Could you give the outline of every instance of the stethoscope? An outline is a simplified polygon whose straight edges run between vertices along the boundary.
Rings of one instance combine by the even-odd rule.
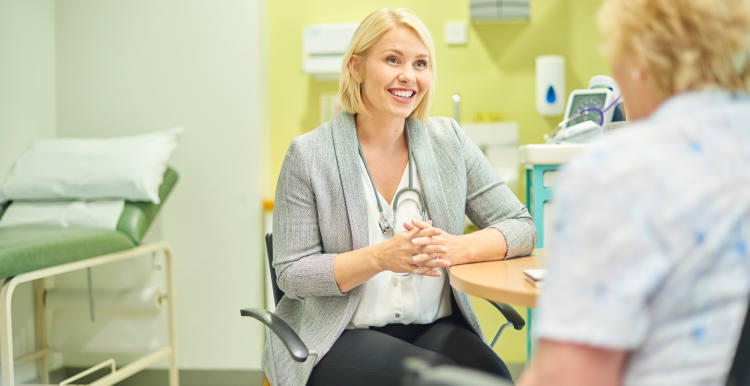
[[[418,195],[421,206],[422,220],[426,221],[425,201],[421,191],[413,186],[412,152],[408,127],[406,123],[404,128],[406,135],[408,151],[409,185],[396,193],[393,203],[393,219],[385,213],[379,199],[378,193],[368,167],[357,135],[359,153],[371,183],[381,217],[379,225],[383,234],[388,234],[388,232],[395,233],[395,221],[397,218],[398,204],[401,194],[408,191],[414,192]]]

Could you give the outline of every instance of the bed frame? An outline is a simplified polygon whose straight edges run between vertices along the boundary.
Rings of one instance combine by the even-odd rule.
[[[164,358],[169,357],[169,386],[179,386],[179,381],[176,355],[175,296],[173,262],[171,249],[165,241],[143,245],[127,250],[86,259],[29,272],[6,278],[0,290],[0,355],[3,385],[15,385],[14,366],[36,360],[42,385],[50,385],[49,374],[48,356],[51,352],[47,339],[46,308],[44,303],[45,289],[45,278],[65,273],[84,269],[150,254],[154,255],[163,250],[166,262],[168,317],[169,345],[158,349],[117,370],[114,359],[110,359],[59,383],[60,386],[77,385],[75,381],[100,369],[111,367],[111,373],[90,384],[90,386],[107,386],[115,384]],[[36,351],[17,358],[13,357],[11,306],[12,297],[15,289],[19,284],[34,281],[35,299],[34,303],[35,323]]]

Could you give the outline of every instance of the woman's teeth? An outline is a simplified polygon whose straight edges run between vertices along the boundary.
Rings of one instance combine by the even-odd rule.
[[[412,91],[411,91],[391,90],[389,90],[390,93],[396,96],[398,96],[404,98],[410,98],[416,92]]]

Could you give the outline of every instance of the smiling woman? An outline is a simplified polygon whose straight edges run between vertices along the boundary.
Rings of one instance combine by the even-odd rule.
[[[422,89],[422,94],[415,90],[400,90],[420,95],[411,108],[411,112],[419,119],[424,120],[428,119],[430,106],[437,74],[434,44],[431,35],[425,26],[411,10],[403,9],[382,9],[368,16],[361,24],[354,36],[344,57],[339,93],[343,107],[351,114],[363,113],[367,111],[361,88],[364,67],[360,64],[374,51],[378,53],[375,57],[378,62],[391,64],[393,70],[404,64],[418,67]],[[413,52],[417,57],[405,58],[403,51],[398,48],[402,45],[411,48],[416,48],[418,52]],[[399,40],[404,36],[410,41]]]
[[[346,111],[316,129],[292,141],[279,177],[274,210],[274,266],[284,295],[276,311],[320,357],[313,370],[308,385],[389,385],[401,383],[403,359],[417,356],[434,365],[446,364],[472,367],[511,379],[504,363],[487,344],[467,295],[451,287],[447,276],[452,265],[528,255],[536,243],[536,234],[529,214],[454,120],[428,117],[436,76],[434,45],[430,33],[412,10],[384,8],[371,14],[359,25],[343,62],[339,96]],[[304,383],[304,372],[286,356],[273,357],[280,386]],[[464,215],[482,230],[463,236]],[[266,353],[263,369],[269,369],[271,360]]]

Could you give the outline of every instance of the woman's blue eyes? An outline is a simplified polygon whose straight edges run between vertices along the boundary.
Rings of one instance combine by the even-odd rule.
[[[421,69],[427,68],[427,62],[422,60],[419,61],[415,63],[415,67],[416,66]],[[394,57],[389,57],[385,60],[389,63],[398,64],[399,62],[398,58]]]

